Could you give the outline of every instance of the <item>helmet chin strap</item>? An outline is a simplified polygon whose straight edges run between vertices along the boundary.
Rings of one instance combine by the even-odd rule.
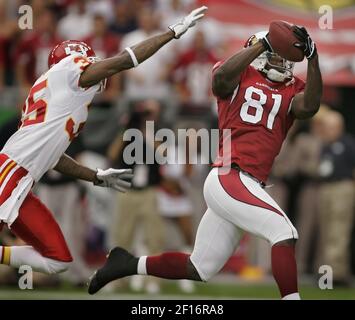
[[[273,81],[278,82],[282,82],[286,80],[287,76],[285,74],[280,72],[275,69],[272,68],[268,70],[267,69],[266,74],[267,78]]]

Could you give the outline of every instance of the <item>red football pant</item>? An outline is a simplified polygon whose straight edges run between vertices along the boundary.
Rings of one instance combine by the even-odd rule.
[[[19,215],[11,226],[11,231],[17,236],[31,246],[43,256],[52,259],[64,262],[70,262],[73,260],[63,235],[61,230],[48,208],[35,196],[30,192],[24,201],[19,211]]]
[[[37,251],[44,257],[64,262],[71,262],[72,258],[61,230],[51,213],[41,201],[30,192],[29,193],[20,207],[18,216],[11,226],[11,231],[20,238]],[[19,166],[16,162],[12,160],[5,154],[0,154],[0,184],[1,190],[0,199],[0,206],[10,197],[13,196],[13,192],[22,178],[28,174],[27,170]],[[4,223],[0,223],[0,231],[3,224]]]

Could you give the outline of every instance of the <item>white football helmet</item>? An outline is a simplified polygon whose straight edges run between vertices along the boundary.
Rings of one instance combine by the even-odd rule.
[[[293,78],[293,74],[294,62],[286,60],[277,54],[266,51],[260,55],[250,64],[256,69],[264,73],[268,79],[277,82],[283,82],[287,80],[291,80]],[[244,47],[248,47],[254,44],[258,41],[266,36],[268,32],[266,31],[262,31],[255,34],[248,39]],[[270,59],[275,56],[282,59],[282,65],[276,65],[271,63]],[[268,68],[265,67],[268,66]]]

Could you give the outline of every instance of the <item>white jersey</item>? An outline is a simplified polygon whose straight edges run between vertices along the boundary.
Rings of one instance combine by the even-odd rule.
[[[79,78],[81,74],[90,63],[82,56],[80,54],[68,56],[51,68],[36,81],[30,92],[23,109],[21,125],[17,132],[11,136],[4,147],[1,152],[7,155],[19,165],[27,170],[35,181],[38,181],[44,173],[55,166],[72,141],[79,133],[86,121],[88,116],[88,107],[92,100],[100,85],[96,85],[86,89],[79,87]]]

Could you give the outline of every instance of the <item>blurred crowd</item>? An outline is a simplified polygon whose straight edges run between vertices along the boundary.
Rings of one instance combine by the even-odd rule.
[[[64,280],[76,285],[83,285],[94,267],[102,262],[108,249],[116,245],[122,246],[138,255],[158,253],[166,249],[191,251],[197,224],[205,210],[202,192],[203,182],[209,170],[209,165],[176,164],[162,165],[157,163],[149,164],[127,165],[123,160],[124,147],[128,144],[123,139],[124,131],[129,128],[144,130],[146,121],[154,121],[156,131],[160,128],[183,129],[217,128],[216,103],[210,88],[212,66],[225,56],[227,40],[221,35],[216,37],[213,22],[207,19],[191,35],[170,43],[149,60],[138,67],[111,78],[105,92],[95,98],[84,130],[68,150],[68,154],[91,168],[132,167],[135,173],[132,190],[125,194],[119,194],[65,177],[54,171],[48,172],[34,190],[55,215],[62,228],[75,261],[72,268],[60,277],[36,275],[38,285],[57,285]],[[186,14],[194,5],[194,0],[31,0],[0,0],[0,110],[8,115],[0,123],[0,148],[16,129],[23,101],[36,78],[47,70],[47,54],[59,41],[70,39],[83,40],[92,46],[98,56],[104,58],[112,56],[121,50],[159,32]],[[323,105],[320,111],[311,121],[296,123],[276,162],[267,189],[289,216],[299,231],[298,252],[298,265],[301,274],[317,275],[319,266],[332,265],[336,284],[348,285],[354,272],[355,243],[353,234],[354,218],[354,190],[355,140],[346,130],[340,105],[330,99],[329,106]],[[242,242],[242,247],[225,266],[224,271],[237,273],[246,278],[260,278],[270,273],[269,248],[266,242],[247,236]],[[18,9],[21,4],[30,4],[34,10],[33,30],[20,30],[17,25]],[[151,293],[159,292],[160,282],[149,278],[143,283],[141,278],[133,277],[131,282],[114,284],[124,288],[129,284],[133,290],[144,289]],[[4,267],[0,271],[0,283],[16,283],[17,274]],[[4,230],[0,236],[1,243],[22,243]],[[180,281],[181,290],[193,291],[192,282]],[[143,145],[156,151],[156,146],[151,144],[143,133]],[[176,144],[176,152],[187,153]],[[190,141],[196,141],[192,132]]]

